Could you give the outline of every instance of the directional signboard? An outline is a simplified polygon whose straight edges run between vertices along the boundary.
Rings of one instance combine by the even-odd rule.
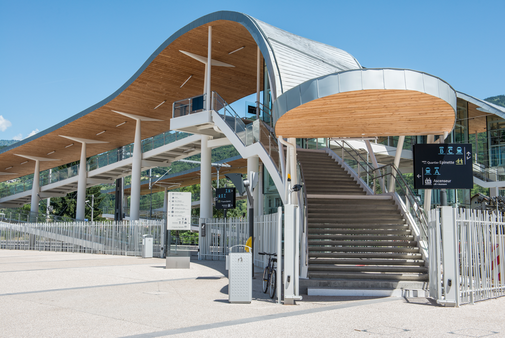
[[[472,146],[469,144],[415,144],[413,153],[414,161],[414,185],[415,189],[473,189],[472,157]]]
[[[167,225],[167,230],[191,230],[191,192],[169,192],[168,195]]]
[[[236,207],[236,188],[217,188],[216,191],[216,209],[232,209]]]

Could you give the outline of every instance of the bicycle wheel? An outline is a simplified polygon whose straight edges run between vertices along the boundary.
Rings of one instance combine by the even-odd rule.
[[[269,294],[270,298],[274,298],[276,291],[276,271],[274,270],[273,269],[270,276],[269,285]]]
[[[263,283],[262,285],[263,293],[266,293],[268,289],[269,279],[268,280],[269,274],[269,270],[268,266],[266,267],[265,268],[263,274]]]

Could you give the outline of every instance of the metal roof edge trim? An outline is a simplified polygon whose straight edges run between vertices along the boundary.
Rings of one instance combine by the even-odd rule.
[[[457,91],[456,93],[458,98],[463,99],[476,105],[480,107],[488,110],[493,114],[505,119],[505,107],[502,107],[498,105],[493,104],[484,100],[479,99],[464,93]]]

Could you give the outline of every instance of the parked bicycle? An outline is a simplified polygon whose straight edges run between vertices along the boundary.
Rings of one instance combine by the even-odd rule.
[[[268,290],[270,298],[274,298],[276,291],[276,270],[275,265],[277,261],[276,254],[274,253],[270,253],[260,252],[260,255],[269,255],[268,263],[264,270],[263,275],[263,293],[267,293]]]

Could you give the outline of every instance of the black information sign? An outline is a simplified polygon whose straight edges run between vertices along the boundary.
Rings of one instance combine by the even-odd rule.
[[[216,191],[216,209],[232,209],[236,207],[236,188],[217,188]]]
[[[417,144],[413,146],[414,170],[414,185],[415,189],[473,189],[472,155],[472,148],[471,144]]]

